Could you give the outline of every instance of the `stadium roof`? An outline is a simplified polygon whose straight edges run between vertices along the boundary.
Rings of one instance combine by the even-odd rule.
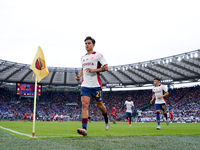
[[[110,87],[123,87],[134,86],[138,87],[150,84],[152,85],[152,81],[154,77],[160,77],[165,84],[173,84],[183,82],[193,82],[200,81],[200,49],[193,51],[159,59],[142,62],[124,65],[116,66],[109,66],[109,71],[101,73],[101,77],[103,86]],[[25,82],[32,83],[35,81],[32,77],[32,70],[30,70],[30,64],[24,64],[2,60],[0,58],[0,83],[8,83]],[[79,72],[81,68],[59,67],[48,67],[50,75],[45,78],[40,82],[44,85],[67,86],[77,86],[81,84],[75,80],[75,75]]]

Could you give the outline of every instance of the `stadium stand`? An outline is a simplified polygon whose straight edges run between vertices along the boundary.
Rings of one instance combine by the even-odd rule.
[[[50,120],[53,114],[68,116],[73,120],[79,120],[81,112],[81,106],[80,93],[76,91],[63,92],[55,91],[48,91],[43,93],[43,96],[38,100],[37,107],[37,117],[40,120]],[[172,110],[176,120],[181,119],[187,121],[191,121],[191,118],[199,120],[200,114],[200,86],[196,86],[194,87],[186,88],[170,89],[169,92],[170,94],[167,99],[168,110]],[[149,100],[151,99],[152,90],[142,90],[138,91],[110,91],[104,92],[104,101],[108,110],[108,113],[111,118],[112,109],[115,105],[117,112],[117,118],[124,117],[125,111],[124,103],[128,96],[132,96],[135,106],[136,110],[140,108],[143,109],[143,118],[149,118],[143,121],[154,121],[155,113],[154,106],[149,104]],[[27,113],[29,117],[32,112],[33,108],[33,101],[21,98],[19,99],[14,95],[11,94],[12,92],[4,88],[0,88],[0,118],[2,119],[19,120],[23,119],[23,114]],[[89,112],[92,120],[99,121],[103,119],[101,113],[95,105],[95,101],[91,101]],[[146,105],[146,108],[142,107]]]

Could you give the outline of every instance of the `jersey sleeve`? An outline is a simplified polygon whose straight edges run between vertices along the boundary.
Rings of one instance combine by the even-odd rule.
[[[168,92],[168,90],[167,86],[162,85],[162,89],[166,92]]]
[[[82,64],[82,60],[84,56],[81,57],[80,62],[81,62],[81,65],[84,65]],[[83,66],[82,66],[83,67]]]
[[[98,59],[102,66],[106,65],[107,63],[105,59],[102,54],[98,53]]]
[[[127,103],[127,101],[125,101],[125,106]]]
[[[134,106],[134,103],[132,101],[132,106]]]
[[[154,93],[154,87],[152,90],[152,93]]]

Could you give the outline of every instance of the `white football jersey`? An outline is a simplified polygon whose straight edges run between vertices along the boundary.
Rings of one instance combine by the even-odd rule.
[[[137,110],[138,116],[141,116],[142,114],[141,115],[142,111],[143,110]]]
[[[126,108],[126,112],[128,112],[132,113],[132,106],[134,106],[134,105],[133,101],[125,101]]]
[[[97,52],[93,52],[93,53],[88,55],[88,54],[85,55],[81,57],[81,61],[83,70],[83,74],[81,86],[84,87],[102,87],[101,79],[100,77],[100,73],[96,73],[96,72],[94,73],[86,72],[86,70],[84,69],[88,68],[95,69],[100,68],[108,63],[106,61],[103,56],[103,55]]]
[[[161,85],[161,84],[157,87],[155,86],[152,90],[153,93],[155,93],[155,104],[161,104],[166,103],[166,102],[165,98],[158,99],[158,97],[164,95],[164,93],[168,91],[167,86]]]

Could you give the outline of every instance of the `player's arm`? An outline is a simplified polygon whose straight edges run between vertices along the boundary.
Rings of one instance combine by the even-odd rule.
[[[98,61],[99,61],[101,65],[102,63],[102,67],[100,68],[95,69],[87,68],[86,67],[86,71],[91,73],[98,72],[96,73],[100,72],[104,72],[109,70],[107,63],[105,59],[102,54],[98,53],[97,52],[98,57]]]
[[[86,71],[91,73],[98,72],[103,72],[108,71],[108,65],[107,64],[102,67],[97,69],[87,68],[86,67]]]
[[[164,90],[165,94],[161,96],[158,97],[158,99],[160,99],[165,97],[170,94],[168,92],[168,91],[166,86],[164,86],[160,87]]]
[[[155,99],[155,93],[153,93],[152,98],[153,99],[149,102],[152,104],[154,99]]]
[[[77,76],[76,74],[75,80],[76,79],[78,82],[83,74],[83,67]]]
[[[165,91],[165,94],[161,96],[157,97],[160,99],[165,97],[169,95],[169,94],[168,90],[166,93]]]
[[[125,101],[124,105],[125,107],[127,103],[126,102],[128,101]]]
[[[134,103],[132,103],[132,107],[134,111],[135,106],[134,108]]]

